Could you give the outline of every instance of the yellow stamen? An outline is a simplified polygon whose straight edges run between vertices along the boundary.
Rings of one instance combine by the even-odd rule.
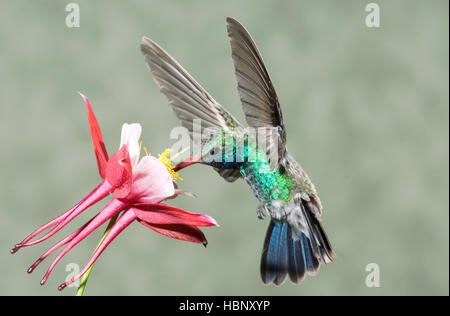
[[[172,149],[166,149],[164,152],[159,155],[158,159],[166,166],[167,170],[173,179],[183,180],[183,179],[179,177],[177,172],[174,171],[174,167],[175,167],[172,162],[172,160],[175,158],[169,158],[169,157],[171,150]]]
[[[150,156],[149,152],[148,152],[146,147],[144,145],[143,149],[146,155],[149,156]]]

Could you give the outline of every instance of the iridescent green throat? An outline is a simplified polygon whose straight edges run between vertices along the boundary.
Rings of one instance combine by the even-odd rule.
[[[286,202],[290,200],[291,196],[291,189],[295,187],[295,183],[284,171],[279,169],[271,171],[270,164],[264,151],[258,149],[256,142],[246,134],[245,136],[234,134],[228,134],[222,131],[222,135],[215,140],[216,145],[215,148],[222,147],[221,152],[216,154],[215,158],[220,158],[220,160],[214,159],[216,165],[227,168],[239,168],[242,175],[249,184],[257,197],[264,203],[269,205],[274,201],[279,200]]]
[[[285,202],[289,201],[291,197],[291,190],[295,185],[293,181],[286,174],[281,172],[279,169],[272,171],[270,169],[270,165],[266,155],[262,151],[257,150],[255,146],[247,146],[249,157],[257,157],[254,161],[251,159],[240,167],[241,174],[246,178],[251,174],[251,185],[257,195],[266,204],[271,204],[272,201],[281,200]]]

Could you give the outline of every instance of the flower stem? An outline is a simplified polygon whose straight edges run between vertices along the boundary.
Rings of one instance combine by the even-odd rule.
[[[94,265],[92,265],[86,272],[82,277],[80,281],[80,284],[76,293],[76,296],[83,296],[84,291],[89,277]],[[105,231],[96,248],[96,251],[114,224],[117,220],[119,213],[118,213],[112,217]]]

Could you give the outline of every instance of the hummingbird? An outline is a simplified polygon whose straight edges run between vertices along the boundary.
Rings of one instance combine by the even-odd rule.
[[[235,19],[228,17],[226,21],[238,91],[248,127],[245,127],[222,106],[172,57],[151,39],[143,36],[141,50],[158,86],[169,102],[169,106],[194,139],[200,131],[202,144],[200,157],[191,157],[177,166],[178,170],[195,163],[201,163],[211,166],[229,183],[241,178],[245,180],[260,203],[257,209],[257,215],[260,219],[269,214],[270,221],[264,242],[260,266],[261,277],[264,284],[282,285],[288,274],[291,282],[300,283],[307,275],[315,275],[321,264],[332,262],[335,257],[335,253],[322,225],[322,205],[314,185],[306,173],[286,149],[286,132],[277,95],[258,48],[247,30]],[[201,120],[201,127],[196,132],[195,123]],[[216,130],[209,133],[205,136],[206,130]],[[266,146],[258,146],[261,142]]]

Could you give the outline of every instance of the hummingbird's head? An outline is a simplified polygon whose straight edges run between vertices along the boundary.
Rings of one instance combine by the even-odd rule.
[[[193,149],[190,156],[186,159],[176,165],[174,170],[177,171],[182,169],[188,166],[199,163],[209,165],[215,166],[220,159],[216,156],[222,151],[223,144],[222,140],[221,131],[216,129],[214,130],[211,129],[202,135],[200,142],[194,142]]]
[[[239,161],[237,153],[241,153],[243,146],[239,146],[237,139],[238,137],[231,132],[222,130],[217,128],[215,129],[205,129],[199,146],[195,146],[192,154],[189,158],[177,165],[175,172],[190,165],[198,163],[204,164],[218,168],[234,168],[238,167]]]

